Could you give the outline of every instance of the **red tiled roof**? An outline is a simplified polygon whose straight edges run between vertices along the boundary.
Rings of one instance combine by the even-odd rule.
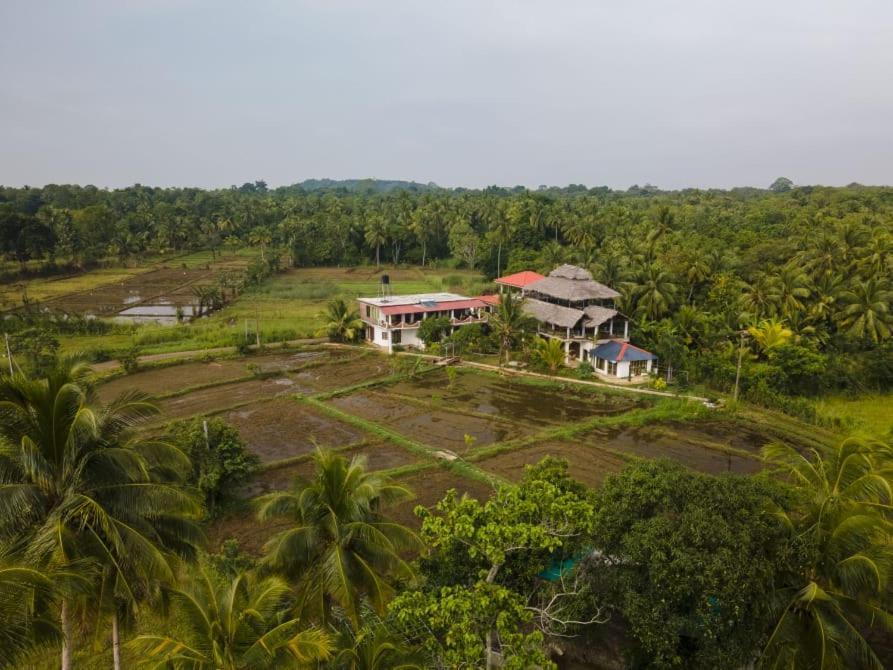
[[[476,299],[480,300],[488,304],[494,306],[499,304],[500,300],[500,296],[495,294],[485,295],[477,296]]]
[[[488,306],[488,303],[483,300],[475,298],[468,299],[437,302],[430,306],[419,303],[406,305],[397,305],[381,307],[380,310],[383,315],[394,315],[418,313],[444,311],[449,310],[475,308],[480,308]]]
[[[522,271],[495,279],[496,283],[515,287],[522,288],[533,282],[544,279],[544,276],[536,272],[530,271]]]

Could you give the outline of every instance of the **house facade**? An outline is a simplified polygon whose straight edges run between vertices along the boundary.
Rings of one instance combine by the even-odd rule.
[[[562,265],[545,276],[528,271],[502,277],[495,280],[501,292],[510,291],[519,293],[524,297],[524,310],[539,323],[538,332],[541,337],[559,340],[564,346],[566,363],[589,361],[598,374],[616,378],[630,379],[649,374],[656,364],[656,356],[629,343],[629,319],[615,309],[615,301],[620,295],[617,291],[594,280],[588,271],[577,266]]]
[[[422,322],[428,318],[447,317],[453,329],[485,321],[492,304],[479,298],[471,298],[451,293],[427,293],[407,295],[388,295],[372,298],[357,298],[360,316],[365,325],[365,340],[390,352],[396,345],[424,349],[424,343],[417,335]]]

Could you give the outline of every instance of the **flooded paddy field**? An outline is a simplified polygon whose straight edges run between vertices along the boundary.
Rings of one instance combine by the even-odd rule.
[[[236,427],[251,451],[258,455],[262,462],[272,462],[311,453],[316,447],[333,448],[361,440],[363,435],[360,429],[318,412],[311,407],[290,397],[280,397],[254,403],[228,412],[223,415],[227,422]]]
[[[438,449],[445,449],[463,454],[469,447],[466,436],[471,440],[472,446],[483,446],[536,432],[536,426],[527,422],[513,422],[511,417],[489,416],[475,416],[449,411],[449,403],[443,403],[443,409],[417,404],[383,390],[373,390],[337,397],[329,401],[337,409],[373,422],[395,431],[408,438]]]
[[[161,410],[160,417],[166,420],[185,418],[193,416],[217,414],[235,406],[261,400],[267,400],[280,396],[296,393],[295,382],[287,377],[273,377],[275,378],[253,380],[205,388],[186,394],[163,399],[157,403]]]
[[[404,381],[389,388],[388,392],[396,396],[433,400],[451,409],[503,417],[538,425],[556,425],[581,421],[591,417],[619,414],[654,403],[646,396],[636,396],[610,393],[577,385],[569,385],[564,389],[550,385],[538,384],[517,378],[499,376],[464,369],[450,382],[445,371],[438,370],[411,380]]]

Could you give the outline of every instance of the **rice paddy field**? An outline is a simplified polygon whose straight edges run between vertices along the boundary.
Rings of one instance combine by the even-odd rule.
[[[257,254],[252,250],[240,250],[212,258],[208,251],[135,267],[92,271],[75,276],[31,280],[0,288],[0,300],[6,300],[7,309],[20,304],[23,290],[29,298],[59,309],[106,318],[124,325],[137,324],[138,328],[126,327],[102,336],[73,336],[62,338],[63,351],[102,351],[107,355],[134,347],[147,354],[232,346],[245,336],[271,342],[315,337],[323,324],[322,314],[328,301],[336,297],[353,298],[363,295],[377,295],[382,275],[389,274],[393,292],[410,293],[449,291],[477,294],[485,287],[482,276],[476,272],[410,267],[293,268],[269,278],[262,285],[250,288],[220,310],[205,317],[177,324],[177,309],[187,317],[191,315],[194,287],[210,282],[222,272],[243,269]]]
[[[518,481],[527,466],[551,455],[568,460],[571,474],[591,487],[636,459],[669,458],[699,472],[750,474],[760,472],[759,448],[769,441],[785,439],[802,448],[834,436],[794,422],[752,413],[727,414],[687,401],[522,377],[509,377],[461,366],[452,381],[442,368],[427,368],[413,375],[393,373],[392,359],[368,348],[321,345],[241,358],[185,363],[143,371],[104,382],[99,391],[107,401],[126,389],[138,389],[158,397],[164,420],[201,416],[221,416],[237,428],[246,444],[260,458],[261,469],[239,494],[245,503],[209,529],[213,549],[228,538],[237,537],[245,550],[256,553],[275,528],[258,526],[247,504],[258,495],[291,487],[295,479],[311,475],[313,451],[318,447],[336,450],[348,457],[363,457],[371,469],[384,471],[414,491],[415,499],[387,511],[393,519],[416,526],[415,505],[433,506],[449,489],[483,498],[500,482]],[[150,430],[162,432],[158,422]]]

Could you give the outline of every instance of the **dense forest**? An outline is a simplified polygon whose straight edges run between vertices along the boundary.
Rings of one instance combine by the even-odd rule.
[[[8,260],[5,279],[127,261],[142,255],[200,248],[223,249],[248,245],[279,252],[271,255],[296,265],[433,264],[481,269],[487,277],[523,269],[546,271],[565,261],[592,269],[595,278],[622,291],[619,308],[634,319],[633,339],[659,355],[663,374],[684,385],[699,383],[727,392],[734,384],[739,344],[747,348],[740,388],[745,398],[802,415],[810,414],[809,404],[796,399],[832,389],[887,389],[893,380],[891,265],[893,261],[893,188],[852,185],[844,188],[796,187],[782,177],[768,189],[662,191],[649,185],[618,191],[602,187],[452,189],[398,182],[320,180],[270,190],[263,180],[224,190],[162,189],[138,185],[118,190],[63,185],[0,189],[0,251]]]

